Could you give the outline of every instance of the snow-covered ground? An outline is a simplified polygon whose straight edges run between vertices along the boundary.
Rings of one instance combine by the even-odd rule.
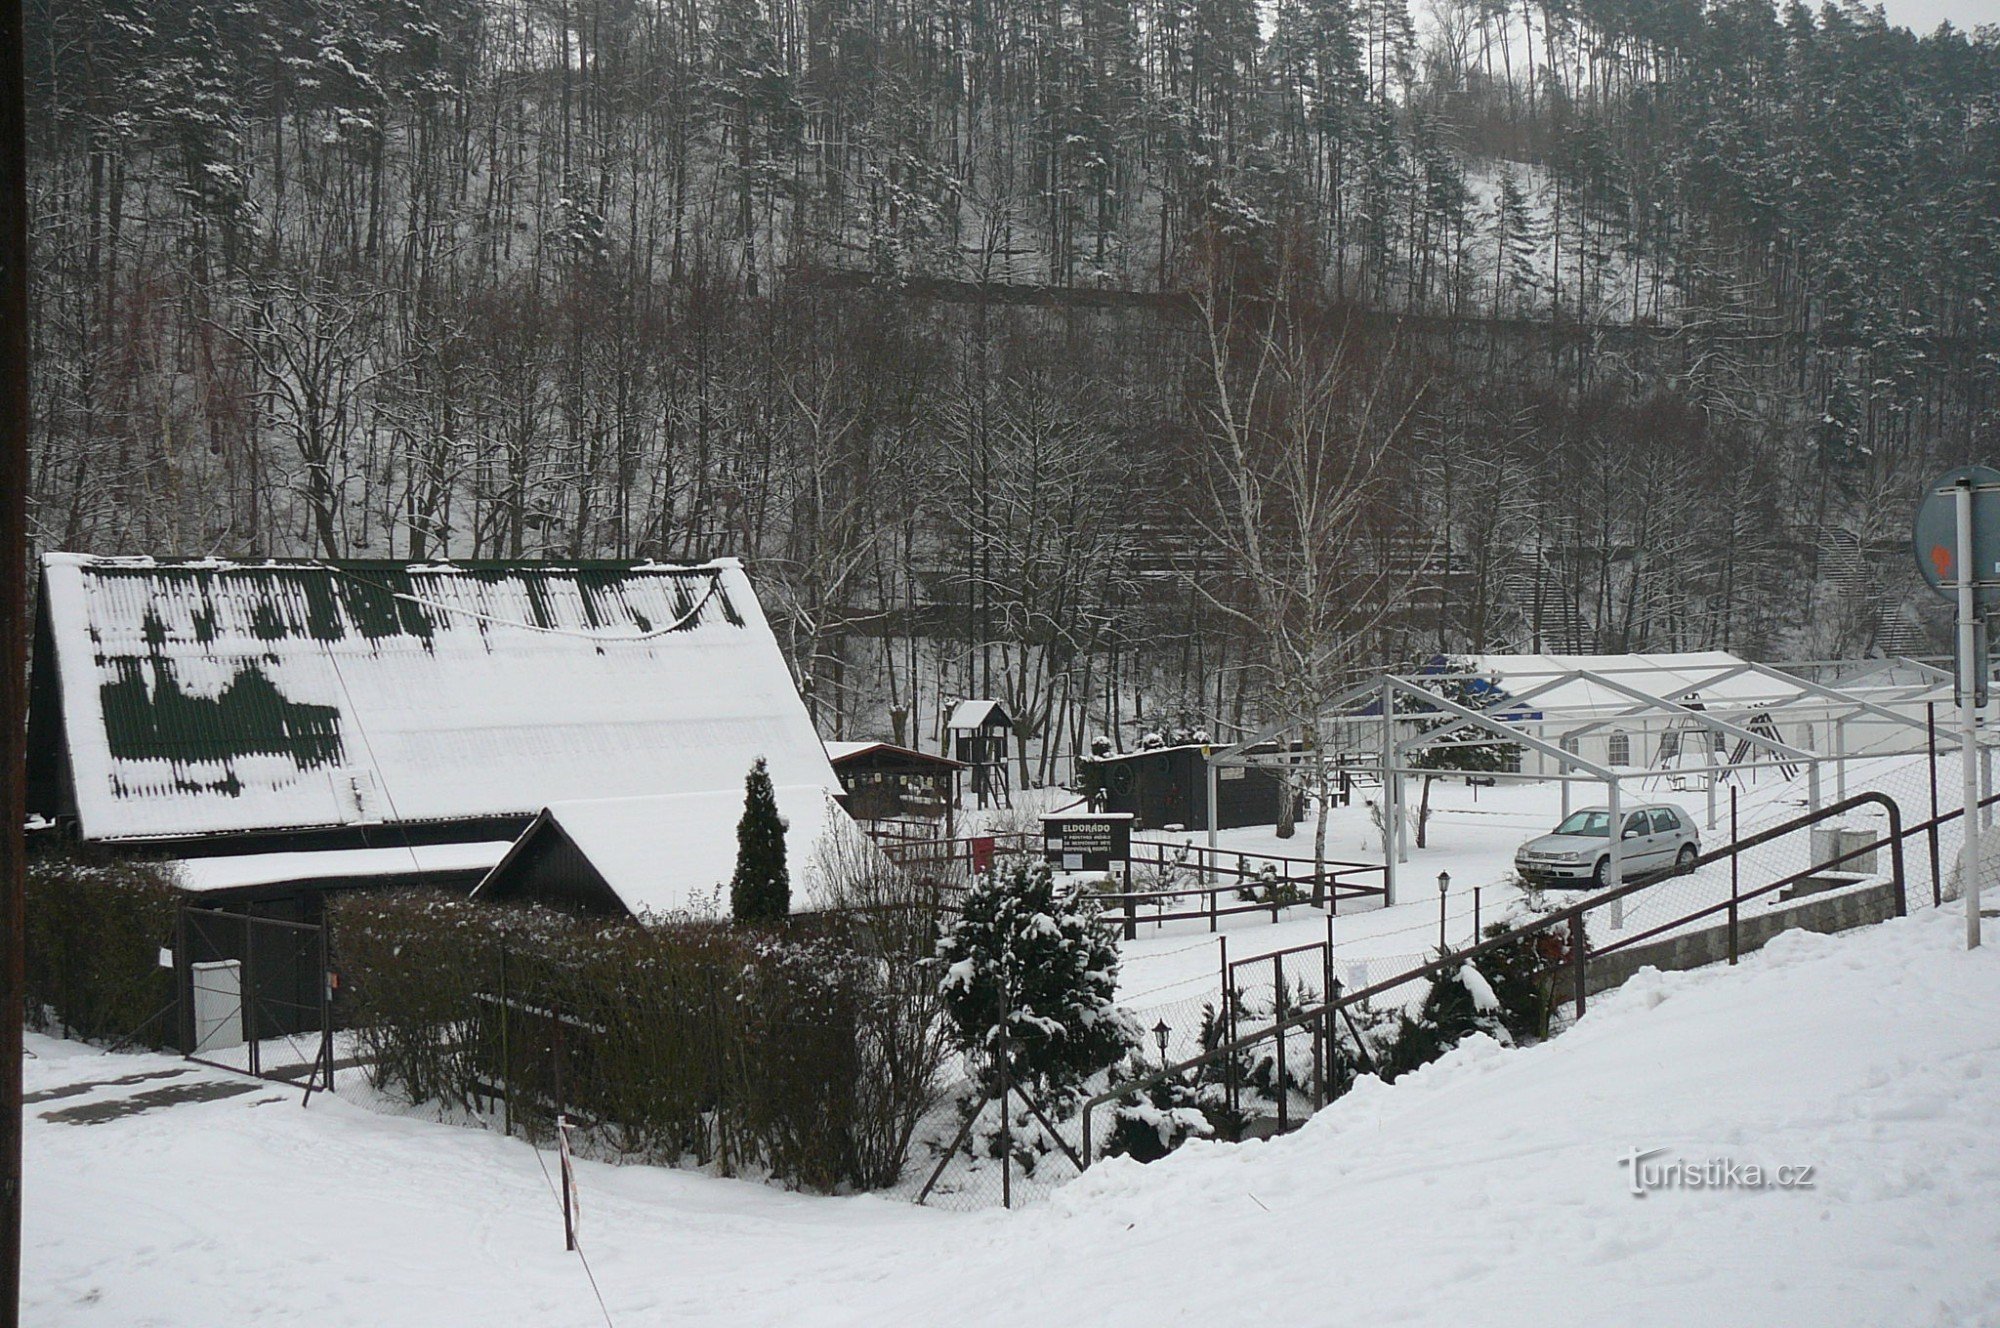
[[[580,1163],[584,1249],[609,1313],[601,1312],[581,1261],[564,1251],[547,1156],[497,1134],[384,1115],[323,1095],[302,1111],[297,1093],[154,1056],[105,1053],[30,1037],[24,1320],[40,1324],[1017,1324],[1146,1325],[1243,1321],[1539,1324],[1574,1315],[1623,1324],[1760,1323],[1962,1325],[2000,1322],[2000,1031],[1977,1013],[2000,1006],[2000,947],[1964,953],[1956,907],[1833,937],[1791,932],[1737,968],[1638,977],[1556,1040],[1522,1051],[1474,1043],[1389,1088],[1367,1082],[1291,1136],[1265,1144],[1193,1145],[1151,1168],[1111,1160],[1029,1211],[957,1214],[874,1197],[816,1198],[686,1172]],[[1813,1168],[1811,1189],[1629,1191],[1628,1150],[1655,1148],[1647,1164],[1727,1162]],[[246,1090],[82,1124],[73,1112],[188,1083]]]

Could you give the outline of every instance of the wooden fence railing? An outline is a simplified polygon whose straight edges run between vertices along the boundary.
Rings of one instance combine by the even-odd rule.
[[[1225,917],[1268,912],[1275,924],[1288,907],[1307,903],[1336,914],[1342,905],[1386,898],[1382,865],[1335,860],[1320,863],[1304,858],[1216,849],[1171,841],[1135,840],[1123,888],[1096,892],[1108,925],[1120,926],[1127,940],[1136,937],[1139,925],[1205,920],[1213,933]],[[881,842],[884,855],[905,869],[935,876],[941,908],[951,909],[963,886],[951,878],[985,869],[991,855],[1041,852],[1040,837],[1028,831],[1001,835],[918,842]]]

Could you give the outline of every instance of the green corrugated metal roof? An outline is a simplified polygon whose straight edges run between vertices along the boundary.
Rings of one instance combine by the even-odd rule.
[[[549,661],[548,686],[561,687],[560,657],[645,647],[644,640],[698,629],[705,622],[746,625],[713,565],[694,568],[625,562],[412,564],[383,561],[226,563],[209,560],[100,559],[51,554],[54,651],[60,657],[66,741],[77,752],[76,723],[98,726],[114,801],[198,793],[240,798],[247,787],[291,786],[311,772],[373,769],[367,734],[354,731],[349,681],[366,678],[377,696],[443,695],[497,650],[517,655],[527,637]],[[443,647],[448,636],[453,662],[414,667]],[[77,705],[84,686],[95,686],[94,704]],[[59,665],[37,658],[37,669]]]

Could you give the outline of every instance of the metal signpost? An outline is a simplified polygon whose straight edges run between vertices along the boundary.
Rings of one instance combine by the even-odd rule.
[[[1985,616],[2000,607],[2000,471],[1981,466],[1962,466],[1947,472],[1932,484],[1920,504],[1914,521],[1912,549],[1920,574],[1936,593],[1956,603],[1956,697],[1960,715],[1964,837],[1961,872],[1968,949],[1981,942],[1980,883],[1981,852],[1978,810],[1980,775],[1979,713],[1990,697]]]

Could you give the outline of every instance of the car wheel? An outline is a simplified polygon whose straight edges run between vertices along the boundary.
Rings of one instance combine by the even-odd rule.
[[[1684,844],[1679,851],[1676,861],[1676,873],[1683,875],[1691,873],[1695,862],[1699,854],[1694,844]]]
[[[1601,890],[1607,886],[1608,880],[1609,859],[1608,857],[1599,859],[1593,871],[1591,879],[1592,887]]]

